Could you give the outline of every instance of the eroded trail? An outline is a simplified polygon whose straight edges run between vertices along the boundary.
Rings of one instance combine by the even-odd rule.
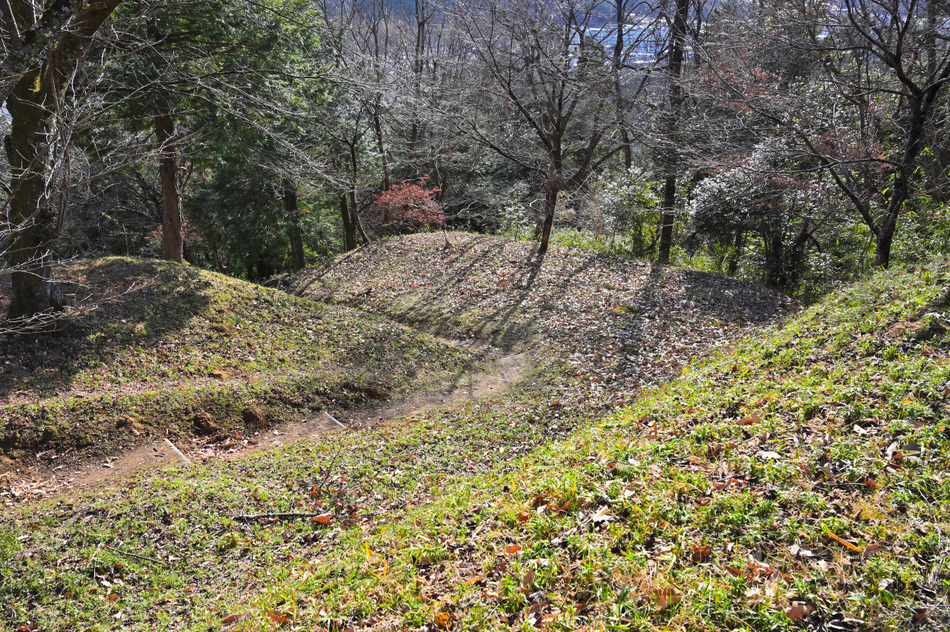
[[[276,449],[329,432],[370,430],[374,425],[403,417],[410,417],[435,408],[456,406],[468,401],[501,393],[520,380],[532,362],[528,352],[504,355],[488,350],[485,355],[492,363],[487,371],[462,375],[456,383],[442,390],[414,393],[409,399],[383,402],[351,410],[324,412],[294,421],[282,423],[252,434],[231,436],[219,441],[210,441],[196,437],[185,443],[172,444],[192,463],[200,463],[213,459],[228,459],[260,451]],[[150,437],[148,441],[131,450],[113,456],[78,462],[54,458],[47,467],[24,467],[0,474],[0,503],[10,506],[88,489],[105,481],[144,470],[180,465],[184,463],[171,446],[161,437]]]

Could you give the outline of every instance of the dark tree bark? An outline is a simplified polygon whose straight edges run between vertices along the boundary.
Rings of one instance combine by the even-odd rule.
[[[377,149],[380,155],[381,167],[383,174],[383,180],[381,184],[382,191],[388,191],[391,186],[391,179],[384,141],[381,117],[381,95],[376,95],[372,111],[373,126],[377,145]]]
[[[543,257],[548,249],[549,241],[555,215],[558,195],[564,186],[564,180],[561,174],[556,171],[548,175],[545,184],[545,200],[543,221],[540,233],[540,244],[537,253],[538,257]]]
[[[675,158],[667,155],[667,173],[664,185],[664,197],[663,210],[660,222],[660,234],[658,258],[659,263],[669,263],[671,250],[675,213],[676,176],[675,171]]]
[[[340,208],[343,227],[345,251],[349,251],[354,250],[357,246],[357,240],[356,229],[349,211],[347,201],[347,195],[343,193],[340,197]]]
[[[292,259],[292,268],[294,272],[302,270],[305,266],[305,255],[302,231],[300,226],[301,216],[299,209],[297,192],[294,184],[290,180],[285,180],[284,185],[284,193],[283,197],[285,210],[291,222],[290,236]]]
[[[670,35],[670,53],[668,70],[669,92],[669,104],[667,133],[669,137],[665,160],[666,173],[664,191],[664,206],[662,218],[658,260],[662,263],[669,263],[675,215],[676,189],[679,155],[679,121],[682,104],[682,91],[680,82],[685,51],[687,22],[689,7],[689,0],[676,0]]]
[[[364,244],[368,244],[370,241],[364,229],[359,216],[356,190],[352,189],[349,193],[350,211],[350,216],[352,225],[355,226],[357,233]]]
[[[744,234],[742,229],[736,229],[735,234],[733,248],[729,258],[727,274],[734,277],[738,269],[738,265],[741,258],[744,244]]]
[[[784,260],[784,244],[782,230],[776,230],[770,233],[766,233],[762,235],[765,246],[765,264],[767,276],[767,284],[772,287],[785,287],[787,279],[785,273],[783,264]]]
[[[13,0],[10,11],[19,24],[8,26],[8,36],[21,39],[21,51],[0,63],[0,77],[6,78],[15,72],[19,77],[9,91],[4,90],[12,133],[5,140],[5,147],[11,170],[11,192],[7,217],[13,229],[10,251],[13,291],[8,319],[26,318],[61,308],[62,299],[54,284],[51,265],[56,234],[56,216],[50,204],[50,191],[47,184],[52,164],[51,143],[59,103],[63,97],[69,80],[90,44],[93,35],[122,0],[106,0],[88,5],[80,2],[56,0],[38,20],[40,30],[33,31],[33,6],[26,0]],[[29,69],[44,49],[47,53],[46,63]]]
[[[0,99],[8,99],[22,80],[38,71],[44,53],[59,50],[65,52],[64,43],[71,48],[78,46],[76,60],[83,53],[88,45],[84,40],[92,36],[122,0],[107,0],[84,7],[86,0],[55,0],[47,6],[40,17],[36,21],[33,3],[23,0],[12,0],[3,3],[4,25],[7,31],[10,53],[0,61]]]
[[[56,299],[52,275],[53,246],[56,238],[55,223],[46,185],[50,167],[50,151],[49,136],[53,122],[55,91],[48,80],[43,81],[38,71],[24,78],[16,87],[6,103],[11,119],[11,134],[6,139],[7,156],[13,175],[8,217],[15,231],[10,253],[10,262],[12,269],[13,296],[8,315],[9,319],[27,317],[61,307]],[[33,85],[38,85],[41,90],[35,90]]]
[[[162,234],[162,250],[164,259],[181,263],[183,259],[183,241],[181,199],[178,174],[179,170],[177,151],[174,146],[174,138],[176,134],[176,124],[168,113],[156,116],[156,134],[159,145],[159,167],[163,201]]]
[[[907,124],[905,128],[907,134],[899,166],[895,169],[893,183],[890,189],[890,196],[884,215],[877,226],[875,244],[875,262],[878,267],[888,267],[890,260],[890,252],[897,226],[897,221],[910,194],[910,181],[918,160],[925,146],[924,137],[934,104],[941,90],[950,78],[950,60],[945,61],[937,82],[923,90],[914,91],[909,89]]]

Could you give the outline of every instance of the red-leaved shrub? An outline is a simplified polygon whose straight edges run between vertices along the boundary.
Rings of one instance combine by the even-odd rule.
[[[378,235],[413,233],[428,229],[435,229],[444,226],[445,218],[441,205],[435,198],[440,189],[436,188],[426,189],[427,176],[423,176],[419,183],[405,183],[394,185],[388,190],[379,194],[368,209],[368,223]]]

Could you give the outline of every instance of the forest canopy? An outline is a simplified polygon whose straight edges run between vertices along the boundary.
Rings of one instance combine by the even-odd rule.
[[[539,255],[553,241],[725,273],[759,281],[809,300],[869,269],[950,249],[947,119],[950,72],[950,5],[935,2],[844,0],[828,3],[584,0],[513,1],[113,0],[90,4],[70,0],[1,0],[4,180],[0,238],[3,265],[14,281],[6,328],[28,330],[77,302],[55,279],[56,262],[76,257],[114,254],[162,257],[257,281],[397,233],[450,228],[539,240]]]

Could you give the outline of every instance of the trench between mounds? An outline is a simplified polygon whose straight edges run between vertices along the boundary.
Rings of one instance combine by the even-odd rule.
[[[185,464],[176,449],[195,466],[211,460],[234,458],[260,451],[277,449],[329,432],[371,431],[374,425],[419,414],[431,409],[456,406],[471,400],[499,394],[519,381],[532,362],[528,351],[504,355],[488,350],[486,356],[490,362],[489,370],[464,375],[458,384],[447,390],[416,393],[401,401],[379,402],[340,412],[326,413],[322,411],[296,421],[280,423],[246,436],[215,441],[194,437],[189,442],[178,441],[170,445],[161,437],[155,437],[132,449],[110,457],[102,457],[81,462],[25,467],[0,474],[0,504],[16,505],[90,489],[103,482],[141,471]]]

